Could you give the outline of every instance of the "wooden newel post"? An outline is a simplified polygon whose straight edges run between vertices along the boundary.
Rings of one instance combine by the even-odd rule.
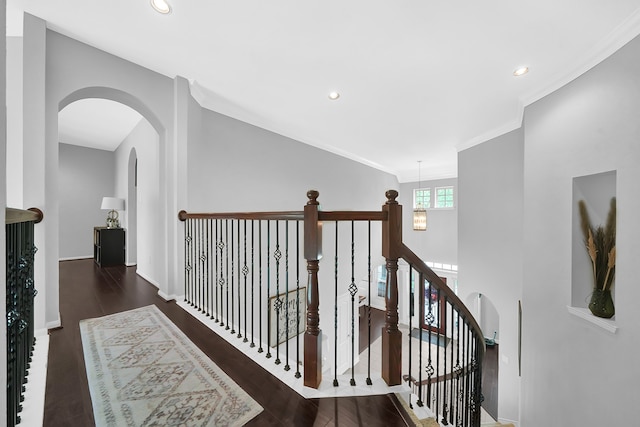
[[[320,193],[315,190],[311,190],[306,193],[309,200],[304,208],[304,255],[307,262],[308,277],[307,292],[307,321],[304,339],[304,386],[318,389],[322,379],[322,335],[319,326],[319,298],[318,281],[319,261],[322,257],[322,225],[318,218],[319,203],[317,199]]]
[[[381,210],[388,212],[388,219],[382,223],[382,254],[386,259],[387,277],[386,281],[385,298],[386,307],[385,324],[382,330],[382,377],[389,386],[401,384],[401,368],[402,354],[401,333],[398,328],[398,281],[397,277],[398,265],[402,243],[402,207],[396,200],[398,192],[394,190],[389,190],[385,193],[387,201]]]

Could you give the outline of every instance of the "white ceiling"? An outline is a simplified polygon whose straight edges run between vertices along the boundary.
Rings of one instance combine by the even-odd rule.
[[[44,19],[51,29],[171,77],[180,75],[190,80],[193,94],[206,107],[312,145],[324,148],[397,175],[401,182],[417,179],[417,160],[422,160],[422,179],[457,176],[456,152],[520,126],[524,107],[581,74],[640,33],[640,0],[539,0],[531,3],[508,0],[468,0],[446,1],[424,0],[335,0],[313,1],[287,0],[169,0],[174,12],[162,16],[152,9],[148,0],[113,0],[106,2],[79,0],[7,0],[8,35],[20,34],[21,9]],[[512,71],[523,64],[532,70],[523,77],[513,77]],[[334,89],[342,93],[338,101],[330,101],[326,95]]]

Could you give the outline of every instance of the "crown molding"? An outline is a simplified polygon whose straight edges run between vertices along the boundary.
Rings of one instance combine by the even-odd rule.
[[[638,8],[604,38],[597,43],[576,67],[566,73],[558,74],[539,89],[526,94],[521,98],[522,102],[525,107],[559,89],[582,75],[609,57],[640,34],[640,8]]]

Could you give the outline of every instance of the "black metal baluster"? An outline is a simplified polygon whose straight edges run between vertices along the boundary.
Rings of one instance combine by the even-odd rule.
[[[200,219],[198,222],[198,253],[199,269],[198,304],[198,311],[202,313],[204,312],[204,303],[203,299],[204,291],[204,263],[205,259],[203,259],[204,255],[203,247],[204,239],[204,223],[203,225],[204,220]]]
[[[237,338],[242,338],[241,329],[242,329],[241,318],[242,320],[241,309],[241,298],[242,300],[241,291],[241,262],[240,251],[241,247],[240,242],[240,220],[236,220],[237,228],[237,265],[236,269],[237,277],[237,299],[238,309],[237,313],[238,315],[237,319],[238,323],[238,331]]]
[[[276,248],[274,252],[274,258],[276,262],[276,298],[274,303],[275,307],[276,315],[276,340],[275,344],[276,352],[276,357],[275,364],[277,365],[281,363],[279,350],[280,346],[280,312],[282,308],[283,304],[282,299],[280,295],[280,261],[282,254],[280,250],[279,229],[279,225],[280,221],[276,220],[275,222],[276,226]]]
[[[451,372],[449,384],[449,423],[454,425],[454,404],[455,400],[454,391],[454,373],[455,369],[454,364],[453,337],[454,333],[454,310],[452,305],[451,308],[451,336],[452,344],[450,350],[450,366]],[[445,320],[446,318],[447,308],[451,305],[447,297],[445,297]],[[447,328],[445,328],[445,338],[446,334]]]
[[[228,220],[225,220],[225,282],[225,298],[226,308],[225,312],[226,316],[226,323],[225,330],[230,330],[229,323],[229,227]]]
[[[371,276],[372,272],[371,267],[371,222],[369,219],[368,224],[368,253],[367,257],[368,261],[368,299],[366,308],[367,310],[367,326],[368,334],[367,365],[367,374],[366,385],[372,385],[371,374]]]
[[[195,273],[194,269],[195,259],[195,254],[194,252],[195,248],[194,237],[195,229],[194,231],[195,224],[195,220],[190,220],[190,232],[189,239],[190,255],[190,259],[188,268],[189,274],[189,302],[192,307],[194,306],[194,286],[195,288],[194,279]]]
[[[460,328],[460,322],[459,311],[455,310],[453,306],[452,307],[452,323],[453,321],[454,311],[456,312],[455,314],[456,320],[454,324],[456,332],[457,339],[456,352],[456,364],[452,371],[455,373],[455,410],[453,418],[456,426],[460,427],[460,405],[459,400],[462,396],[461,391],[461,384],[460,379],[462,372],[462,368],[460,364],[460,347],[461,343]]]
[[[251,338],[250,349],[255,347],[254,337],[255,311],[255,300],[254,289],[255,282],[254,243],[254,236],[255,232],[254,221],[252,218],[251,223]]]
[[[206,314],[209,318],[211,311],[211,280],[210,275],[211,271],[210,267],[211,261],[211,232],[212,234],[211,224],[212,220],[207,218],[206,223],[206,271],[205,275],[206,277],[206,299],[205,297],[206,305]]]
[[[271,280],[270,263],[270,221],[267,221],[267,251],[266,255],[267,269],[267,288],[266,292],[267,296],[267,352],[266,357],[271,358],[271,318],[271,297],[270,284]]]
[[[263,332],[262,321],[262,306],[263,308],[262,299],[262,237],[262,220],[259,220],[258,225],[258,232],[259,240],[258,244],[259,272],[259,293],[258,297],[259,305],[258,303],[259,313],[259,346],[258,353],[262,353],[263,351],[262,345],[263,341],[262,330]],[[268,301],[268,295],[267,298]]]
[[[231,298],[230,302],[231,306],[231,325],[228,320],[227,325],[227,330],[231,326],[230,334],[235,334],[235,321],[234,317],[235,313],[234,306],[235,301],[234,296],[234,281],[235,277],[234,272],[235,267],[234,248],[235,244],[234,237],[234,220],[232,220],[231,227],[231,241],[230,239],[231,247],[231,279],[227,287],[231,289]]]
[[[222,240],[222,221],[218,219],[216,222],[216,253],[217,279],[215,289],[216,287],[216,301],[215,305],[216,311],[215,322],[218,323],[220,322],[220,315],[222,308],[222,297],[223,267]],[[219,260],[219,266],[217,265]]]
[[[425,319],[424,307],[425,303],[425,294],[424,290],[426,289],[423,273],[419,272],[418,277],[418,286],[417,286],[419,294],[418,303],[419,308],[418,311],[418,328],[420,333],[419,348],[419,359],[418,366],[420,367],[418,370],[418,384],[419,384],[416,403],[420,408],[424,404],[422,399],[423,397],[422,374],[423,358],[423,345],[422,341],[423,331],[422,325]],[[430,350],[431,347],[430,334],[428,343],[429,349],[429,365],[427,366],[427,370],[431,367],[430,369],[433,369],[431,365]],[[427,395],[427,402],[429,402],[429,398]],[[431,384],[427,384],[428,389]],[[415,285],[414,287],[414,294],[415,292]]]
[[[187,303],[188,289],[188,272],[187,268],[188,264],[188,227],[189,219],[184,221],[184,292],[183,301]]]
[[[193,290],[191,298],[192,300],[192,306],[197,310],[199,310],[198,297],[198,292],[200,283],[199,264],[199,225],[200,221],[198,219],[194,219],[193,223],[194,229],[192,244],[193,246],[193,261],[192,265],[193,281]]]
[[[243,237],[244,245],[244,265],[242,271],[244,278],[244,324],[245,336],[242,342],[249,342],[247,337],[248,333],[247,312],[247,296],[248,298],[247,289],[247,276],[249,272],[249,269],[247,265],[247,223],[246,218],[243,222],[244,230]],[[240,339],[240,333],[239,336]]]
[[[354,374],[355,358],[355,297],[358,289],[355,283],[355,251],[354,228],[354,222],[352,219],[351,224],[351,282],[348,289],[351,296],[351,342],[352,346],[351,351],[351,372],[352,374],[350,383],[351,387],[356,385]]]
[[[335,221],[335,261],[334,274],[335,278],[334,293],[334,356],[334,375],[333,386],[336,387],[339,385],[337,378],[337,362],[338,326],[338,305],[337,301],[338,289],[338,227],[339,223]]]
[[[409,322],[408,345],[409,345],[408,352],[408,382],[411,384],[415,383],[414,379],[412,376],[412,315],[414,302],[413,281],[414,280],[413,273],[413,267],[410,263],[409,268],[409,287],[408,292],[410,296],[409,301],[410,305],[409,314]],[[422,342],[422,331],[420,325],[418,325],[418,330],[420,339],[418,344],[421,352]],[[409,407],[413,410],[413,406],[411,402],[411,397],[409,394]]]
[[[427,323],[429,326],[428,340],[429,338],[429,364],[427,367],[427,373],[429,380],[429,388],[427,391],[427,401],[431,402],[432,408],[435,407],[436,419],[438,419],[440,412],[440,388],[438,385],[437,380],[440,373],[440,342],[436,343],[436,367],[433,366],[433,359],[431,349],[433,341],[431,337],[432,330],[435,319],[433,312],[432,301],[433,287],[429,281],[426,282],[429,284],[429,292],[424,294],[424,298],[430,301],[423,303],[429,305],[429,312],[427,315]],[[432,378],[435,372],[435,382],[432,387]]]
[[[299,370],[300,362],[300,336],[302,335],[300,332],[300,297],[299,293],[300,289],[300,248],[299,225],[300,221],[298,219],[296,222],[296,369],[295,378],[301,378],[300,368]]]
[[[445,376],[445,380],[442,382],[443,386],[443,416],[442,421],[443,425],[448,425],[448,419],[447,419],[449,411],[448,401],[447,386],[446,376],[447,374],[447,360],[446,347],[444,347],[442,351],[443,358],[444,362],[443,371],[443,375]],[[443,316],[443,309],[440,297],[440,288],[438,288],[438,297],[437,301],[438,307],[438,315],[442,323],[442,319],[446,319],[446,312]],[[446,325],[439,325],[438,341],[440,341],[440,332],[444,330],[446,335]],[[442,337],[445,342],[446,343],[445,337]],[[446,310],[446,304],[444,308]]]
[[[285,310],[285,349],[286,347],[285,356],[285,361],[286,361],[284,369],[286,371],[290,371],[289,358],[289,341],[290,337],[289,330],[290,330],[289,323],[289,258],[289,221],[285,221],[285,227],[286,225],[285,234],[285,302],[284,306]]]

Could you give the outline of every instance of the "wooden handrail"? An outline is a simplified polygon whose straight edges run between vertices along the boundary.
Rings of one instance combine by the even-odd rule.
[[[27,210],[6,207],[5,210],[5,224],[13,224],[23,222],[34,221],[34,223],[38,223],[42,221],[43,217],[43,212],[39,209],[34,207]]]
[[[386,221],[389,213],[380,211],[318,211],[318,220],[323,221]]]
[[[178,216],[181,221],[188,219],[224,219],[259,220],[304,220],[304,211],[298,211],[257,212],[239,212],[217,213],[189,213],[183,210],[179,212]],[[324,221],[387,221],[387,213],[379,211],[318,211],[318,220]]]
[[[252,220],[304,220],[304,211],[291,211],[269,212],[239,212],[217,213],[189,213],[183,210],[181,210],[178,214],[179,221],[184,221],[187,219],[229,219]]]
[[[469,326],[479,337],[483,337],[482,331],[476,320],[465,305],[453,291],[452,289],[448,287],[436,273],[432,270],[410,249],[406,245],[402,244],[400,249],[401,251],[401,257],[417,271],[425,276],[430,283],[436,287],[457,310],[461,316],[468,322]],[[487,349],[482,339],[480,349],[481,353],[480,356],[482,357]]]

